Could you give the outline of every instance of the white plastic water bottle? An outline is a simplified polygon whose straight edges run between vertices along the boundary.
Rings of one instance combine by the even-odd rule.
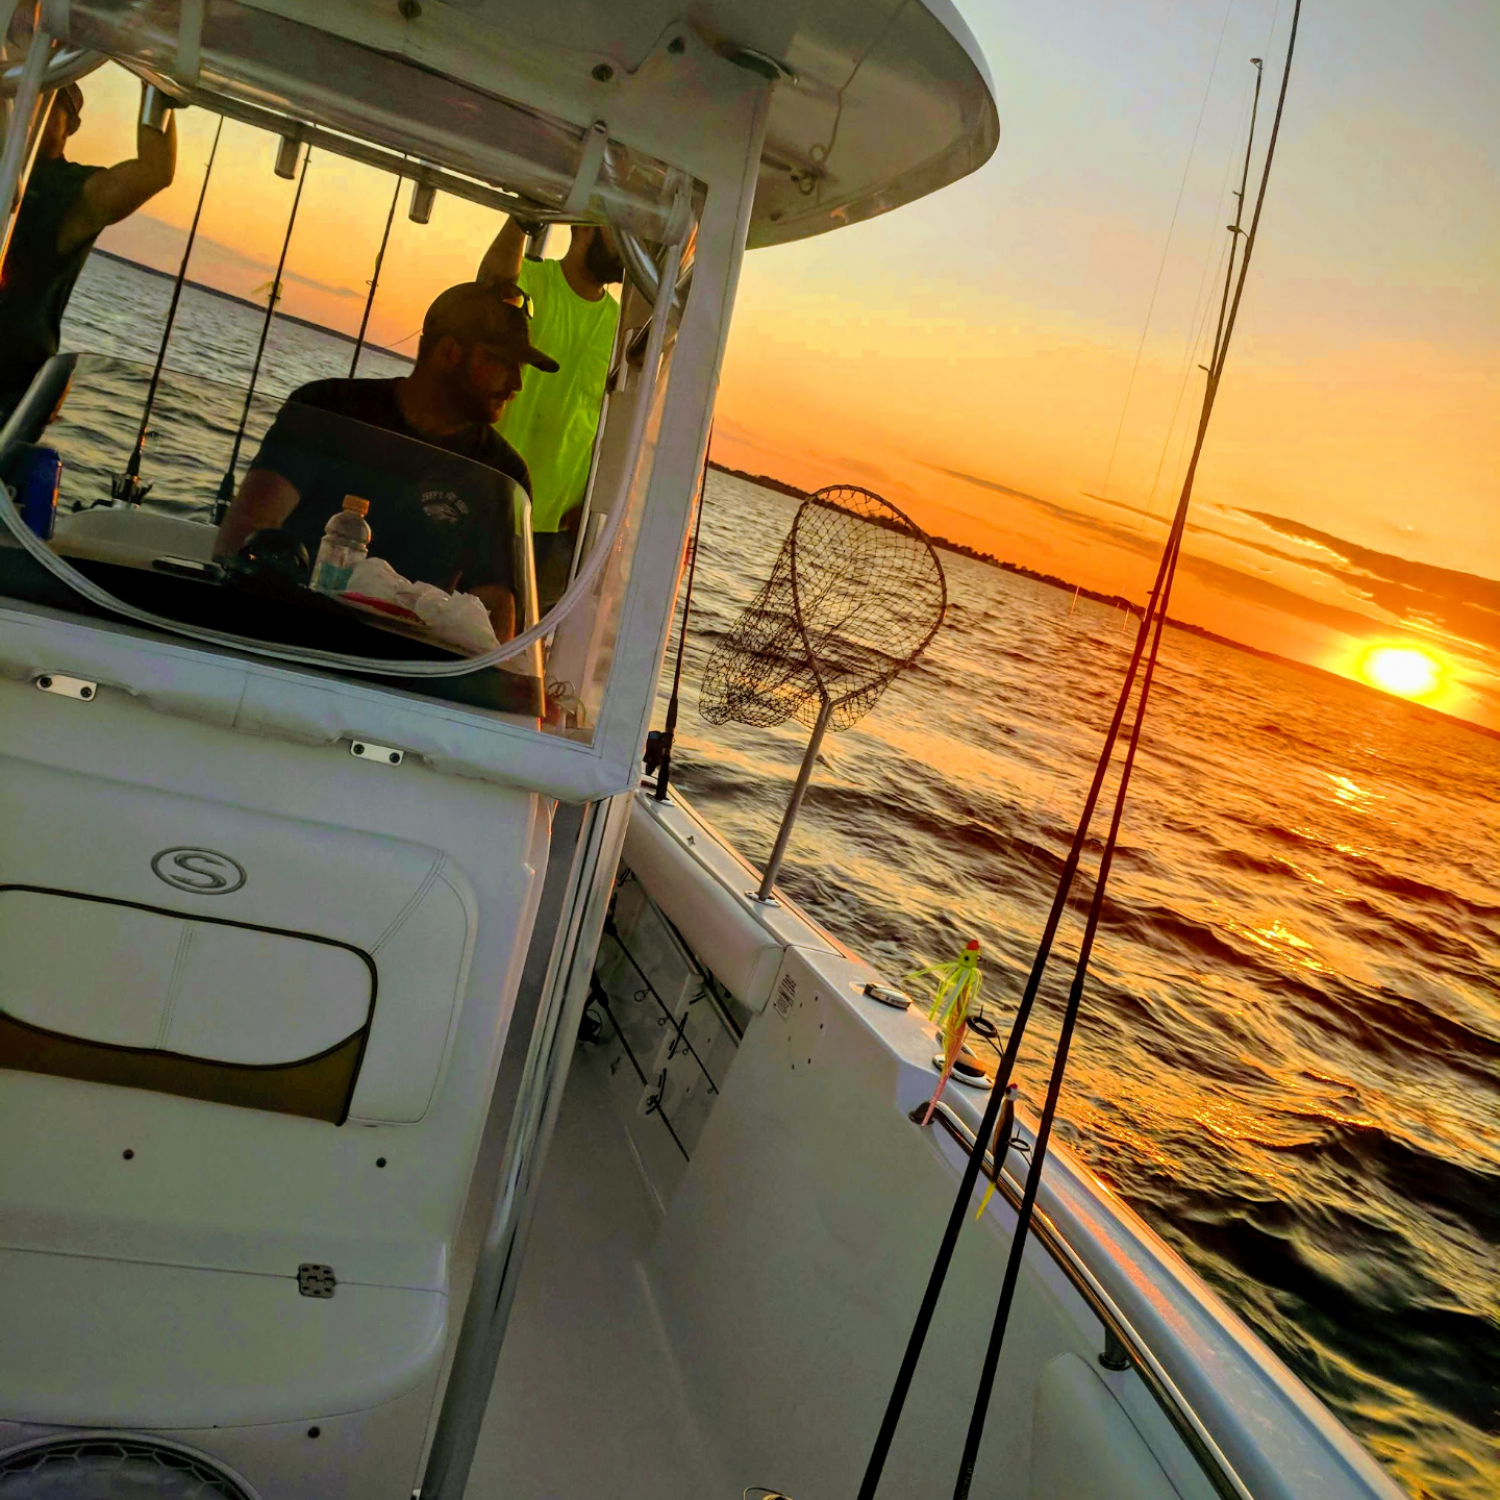
[[[311,588],[330,594],[342,593],[348,586],[353,568],[367,557],[372,532],[365,519],[370,502],[357,496],[346,495],[341,510],[329,519],[312,569]]]

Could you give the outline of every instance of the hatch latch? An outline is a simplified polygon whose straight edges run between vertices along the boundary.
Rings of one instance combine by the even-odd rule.
[[[327,1264],[303,1263],[298,1266],[297,1278],[298,1290],[301,1296],[318,1299],[328,1299],[334,1296],[337,1283],[333,1268]]]
[[[92,701],[97,695],[97,682],[58,673],[43,673],[33,679],[34,686],[42,691],[70,697],[83,701]]]

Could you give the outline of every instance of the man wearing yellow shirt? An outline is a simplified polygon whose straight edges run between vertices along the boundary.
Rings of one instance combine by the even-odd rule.
[[[525,259],[526,229],[511,218],[486,253],[479,268],[479,281],[519,287],[532,303],[531,335],[552,353],[561,369],[547,381],[532,379],[530,373],[495,425],[498,432],[525,457],[532,479],[532,518],[541,604],[544,612],[565,589],[581,506],[583,502],[619,315],[619,302],[606,289],[623,281],[623,262],[608,228],[574,225],[569,250],[560,261]]]

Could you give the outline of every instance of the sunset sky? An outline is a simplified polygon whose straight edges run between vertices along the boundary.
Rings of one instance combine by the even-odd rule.
[[[996,158],[965,183],[877,221],[748,257],[718,405],[715,457],[798,483],[859,482],[885,493],[935,531],[1025,565],[1140,599],[1155,564],[1203,386],[1191,337],[1216,286],[1252,83],[1251,54],[1268,61],[1260,140],[1268,128],[1292,0],[1115,4],[1065,0],[1044,7],[970,2],[962,7],[993,67],[1003,132]],[[1244,642],[1354,675],[1372,646],[1418,646],[1439,661],[1440,678],[1421,701],[1500,728],[1500,88],[1500,7],[1488,0],[1424,7],[1397,0],[1309,0],[1255,266],[1202,466],[1174,614]],[[393,186],[383,173],[315,156],[289,261],[285,309],[352,332]],[[270,138],[227,124],[190,275],[244,295],[270,280],[293,187],[273,176]],[[372,326],[377,341],[406,348],[433,293],[471,274],[499,219],[446,197],[425,229],[406,221],[403,195]],[[186,111],[177,184],[100,243],[119,253],[175,270],[207,155],[213,119]],[[85,125],[68,153],[81,161],[115,160],[129,137],[136,83],[110,68],[86,79]]]

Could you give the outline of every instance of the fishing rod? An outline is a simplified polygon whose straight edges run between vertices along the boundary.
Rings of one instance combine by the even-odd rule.
[[[1150,601],[1148,615],[1154,612],[1154,629],[1139,698],[1116,793],[1114,807],[1068,995],[1015,1230],[954,1491],[954,1500],[967,1500],[972,1485],[1001,1350],[1008,1323],[1074,1032],[1077,1024],[1132,775],[1157,666],[1195,478],[1240,305],[1263,209],[1288,89],[1302,0],[1296,0],[1278,98],[1252,219],[1236,278],[1232,251],[1239,238],[1254,135],[1255,110],[1252,114],[1239,206],[1231,232],[1231,257],[1226,272],[1224,303],[1228,304],[1232,285],[1233,301],[1217,332],[1196,438],[1164,553],[1162,575]],[[1257,104],[1263,64],[1255,58]]]
[[[147,392],[138,434],[123,473],[112,476],[111,495],[115,501],[138,506],[152,487],[151,482],[142,483],[139,478],[145,443],[166,355],[214,165],[224,121],[222,114],[218,120],[200,192],[170,299],[165,325]]]
[[[1223,294],[1212,349],[1209,368],[1216,364],[1220,343],[1223,337],[1226,313],[1233,276],[1235,254],[1243,231],[1241,227],[1263,77],[1263,60],[1259,57],[1250,59],[1256,73],[1247,144],[1240,189],[1235,192],[1237,203],[1235,220],[1228,228],[1230,236],[1229,254]]]
[[[311,147],[305,153],[274,278],[271,285],[265,317],[263,321],[240,422],[236,432],[228,465],[220,483],[214,515],[215,522],[222,521],[234,494],[235,474],[242,442],[250,414],[259,371],[269,331],[279,297],[283,272],[311,156]]]
[[[349,372],[349,378],[355,378],[359,358],[362,350],[395,214],[403,179],[398,175],[374,266],[369,293],[365,304]]]
[[[689,554],[687,583],[678,642],[672,689],[667,708],[664,728],[651,747],[650,754],[656,769],[655,801],[667,802],[671,767],[671,758],[677,722],[687,634],[691,611],[696,567],[706,491],[706,477],[712,440],[711,426],[701,472],[696,513]]]
[[[1152,641],[1105,852],[1101,865],[1049,1082],[1047,1098],[1032,1158],[955,1490],[956,1500],[969,1493],[1041,1172],[1104,895],[1162,633],[1197,468],[1238,312],[1257,235],[1285,102],[1302,3],[1296,0],[1278,101],[1257,198],[1228,315],[1213,352],[1195,444],[1172,525],[1080,819],[976,1137],[981,1143],[992,1137],[1019,1050],[1081,858],[1092,817],[1108,773],[1148,640]],[[982,1165],[983,1150],[970,1151],[910,1338],[858,1494],[860,1500],[873,1500]]]

